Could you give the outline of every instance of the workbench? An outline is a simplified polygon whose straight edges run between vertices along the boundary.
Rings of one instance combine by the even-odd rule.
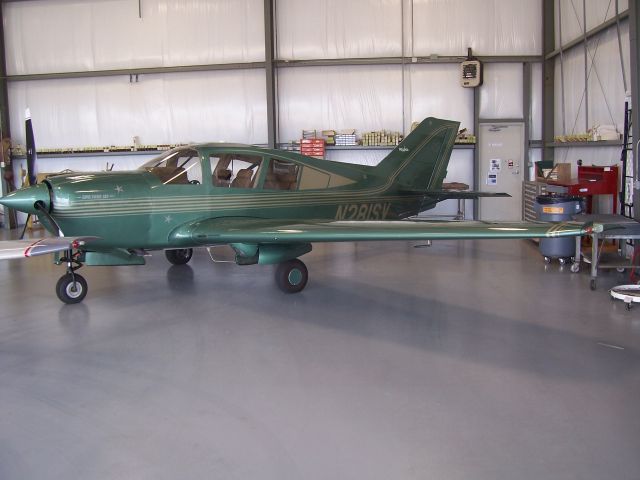
[[[634,259],[627,259],[624,254],[622,243],[627,240],[635,240],[640,239],[640,223],[632,219],[618,215],[596,214],[587,214],[585,215],[575,215],[574,220],[582,222],[592,222],[603,225],[603,231],[591,233],[592,243],[590,252],[582,252],[581,237],[576,237],[576,247],[575,262],[571,267],[571,271],[575,273],[579,272],[581,259],[590,265],[590,288],[594,291],[597,287],[598,269],[616,269],[620,271],[640,267],[633,263]],[[604,253],[604,240],[616,240],[618,244],[618,253]]]

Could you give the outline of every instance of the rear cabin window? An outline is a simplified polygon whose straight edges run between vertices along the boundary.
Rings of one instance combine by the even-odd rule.
[[[331,175],[328,174],[319,170],[317,170],[306,165],[302,170],[300,177],[300,190],[317,189],[321,189],[328,188],[330,184]]]
[[[185,150],[171,151],[162,156],[148,162],[141,166],[139,169],[148,171],[160,179],[161,182],[166,185],[196,185],[202,183],[202,174],[200,158],[198,152],[192,149],[183,149]]]
[[[325,172],[307,165],[300,165],[294,162],[272,158],[269,163],[269,168],[266,175],[264,185],[264,189],[273,190],[302,190],[323,189],[347,185],[354,183],[354,181],[342,176]]]
[[[301,168],[298,164],[275,159],[270,159],[269,168],[266,175],[263,188],[270,190],[298,190],[298,179]]]
[[[224,154],[215,154],[210,156],[211,172],[211,181],[214,187],[231,188],[254,188],[258,179],[260,168],[262,164],[262,157],[254,155],[234,154]]]

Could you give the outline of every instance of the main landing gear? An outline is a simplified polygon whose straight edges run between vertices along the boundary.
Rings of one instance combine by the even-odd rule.
[[[187,248],[185,249],[181,249],[165,250],[165,255],[168,261],[174,265],[183,265],[188,263],[192,257],[193,253],[193,248]]]
[[[306,265],[300,260],[296,258],[282,262],[278,264],[275,273],[275,278],[277,286],[285,293],[298,293],[304,289],[308,280],[308,271]],[[177,249],[165,250],[165,255],[168,261],[174,265],[185,265],[191,260],[193,253],[193,248],[187,248],[183,249]]]
[[[298,293],[304,289],[308,280],[308,271],[306,266],[300,259],[292,259],[278,264],[275,275],[276,283],[281,290],[286,293]]]
[[[60,278],[56,285],[56,294],[61,301],[67,304],[76,304],[81,302],[85,297],[88,291],[88,286],[86,280],[80,275],[74,272],[82,267],[82,263],[77,260],[77,253],[74,257],[73,250],[68,250],[65,257],[60,258],[60,262],[66,262],[67,266],[67,273]]]

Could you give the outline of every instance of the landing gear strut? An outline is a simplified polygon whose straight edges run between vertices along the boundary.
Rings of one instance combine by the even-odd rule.
[[[76,304],[81,302],[85,297],[88,291],[88,286],[86,280],[78,274],[74,272],[82,267],[82,263],[75,258],[72,250],[68,250],[65,257],[60,259],[61,262],[66,262],[67,266],[67,273],[60,278],[56,285],[56,294],[61,301],[67,304]]]
[[[304,263],[298,259],[293,259],[279,264],[276,270],[275,278],[278,286],[284,293],[298,293],[304,289],[308,280],[308,270]]]

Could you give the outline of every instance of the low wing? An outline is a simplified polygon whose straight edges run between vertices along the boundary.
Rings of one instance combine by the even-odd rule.
[[[74,249],[84,245],[87,242],[97,237],[49,237],[37,240],[32,239],[18,240],[0,241],[0,260],[16,258],[22,258],[47,254]]]
[[[432,222],[414,221],[300,221],[291,220],[234,218],[226,219],[218,218],[191,223],[178,228],[172,235],[172,240],[184,244],[191,242],[201,245],[227,243],[281,243],[404,240],[470,239],[493,238],[535,238],[585,235],[593,232],[593,225],[575,222],[555,223],[496,223],[473,221]]]

